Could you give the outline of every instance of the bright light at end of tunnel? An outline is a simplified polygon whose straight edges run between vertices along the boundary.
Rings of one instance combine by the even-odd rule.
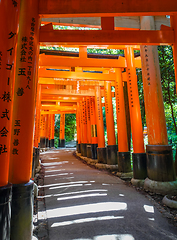
[[[150,213],[154,213],[154,207],[153,206],[145,205],[143,206],[146,212]]]

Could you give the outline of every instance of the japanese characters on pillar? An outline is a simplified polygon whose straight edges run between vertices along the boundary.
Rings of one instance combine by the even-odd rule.
[[[136,69],[134,65],[134,51],[132,47],[127,47],[125,51],[127,63],[127,75],[128,81],[127,79],[128,86],[129,102],[130,114],[132,131],[133,147],[134,153],[144,153],[144,145],[143,134],[142,123],[140,107],[139,99],[139,95],[138,91],[137,82]]]
[[[82,116],[83,130],[83,142],[81,142],[86,144],[87,142],[87,114],[86,103],[86,99],[84,96],[82,103],[82,114],[83,118]]]
[[[105,146],[104,130],[103,117],[102,109],[101,94],[100,86],[96,86],[95,89],[95,105],[96,113],[97,129],[98,145],[99,148],[104,148]]]
[[[105,97],[105,104],[106,120],[107,133],[108,141],[108,145],[115,145],[116,143],[115,134],[114,123],[113,108],[112,101],[111,86],[111,82],[105,81],[104,87]]]
[[[83,120],[82,107],[82,102],[81,100],[79,104],[80,110],[80,123],[81,137],[81,143],[83,143]]]
[[[118,148],[119,152],[128,152],[128,140],[127,129],[126,118],[125,107],[124,96],[123,87],[122,76],[122,72],[121,68],[116,68],[115,71],[116,75],[115,84],[115,88],[116,104],[117,122],[118,140]]]
[[[60,114],[60,139],[65,139],[65,114]]]
[[[140,48],[141,53],[142,71],[143,80],[144,94],[145,105],[146,115],[147,130],[148,134],[148,140],[149,144],[154,145],[167,145],[168,143],[166,123],[163,100],[160,71],[158,53],[157,46],[152,46],[142,45]],[[155,28],[154,17],[141,17],[141,28],[149,30],[153,27],[153,31]]]
[[[77,141],[79,145],[81,142],[81,128],[80,130],[81,126],[80,120],[81,122],[80,117],[80,105],[78,101],[77,104],[77,112],[76,116],[77,124]]]
[[[90,108],[91,124],[91,132],[92,144],[97,144],[98,140],[97,139],[97,130],[95,110],[95,97],[91,97],[90,100]]]
[[[55,127],[55,114],[51,115],[53,116],[52,119],[52,138],[54,141],[54,137]]]
[[[91,144],[91,123],[90,108],[90,97],[86,97],[86,101],[87,113],[86,111],[87,119],[87,140],[88,144]]]
[[[14,87],[14,82],[15,78],[14,76],[16,48],[17,36],[18,29],[19,9],[20,5],[19,0],[15,1],[16,0],[8,2],[4,1],[0,1],[0,23],[1,21],[0,30],[1,34],[0,39],[0,160],[1,158],[0,165],[0,186],[5,186],[8,182],[9,162],[10,150],[11,129],[12,117],[13,99]]]
[[[36,75],[36,66],[38,61],[37,54],[38,45],[39,25],[38,5],[38,1],[34,0],[24,1],[26,0],[20,0],[20,9],[19,28],[17,50],[16,67],[15,78],[14,97],[14,101],[12,121],[12,126],[10,158],[10,162],[9,181],[16,184],[21,183],[25,183],[29,181],[31,175],[33,138],[34,118],[35,105],[36,83],[37,82]]]

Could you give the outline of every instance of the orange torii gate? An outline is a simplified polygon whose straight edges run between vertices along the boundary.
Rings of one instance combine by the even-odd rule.
[[[169,44],[173,46],[174,53],[175,75],[177,76],[176,56],[177,52],[177,9],[176,0],[163,1],[157,0],[148,0],[143,4],[141,0],[131,1],[127,7],[127,0],[111,0],[108,5],[106,0],[94,1],[76,0],[74,7],[71,0],[64,2],[56,0],[16,0],[7,5],[5,0],[0,2],[1,34],[0,38],[2,49],[0,53],[0,82],[1,86],[0,99],[1,120],[0,125],[0,155],[1,159],[0,194],[5,195],[7,199],[11,199],[11,189],[13,189],[12,204],[11,233],[8,224],[4,221],[1,226],[5,231],[0,230],[0,234],[12,239],[31,239],[32,195],[33,182],[31,181],[34,115],[36,105],[36,126],[39,126],[41,114],[46,115],[54,114],[59,112],[63,114],[63,110],[50,109],[42,110],[40,104],[42,99],[53,98],[53,102],[60,97],[68,96],[68,89],[64,93],[64,89],[41,89],[41,100],[37,97],[40,91],[37,87],[38,73],[50,78],[60,78],[57,73],[43,69],[38,70],[39,48],[39,42],[43,45],[47,44],[84,46],[88,45],[101,46],[109,45],[116,46],[120,44],[127,45],[141,45],[141,53],[147,122],[148,126],[149,144],[147,148],[147,172],[148,178],[146,182],[148,188],[155,180],[159,185],[163,182],[172,183],[172,189],[176,187],[175,175],[173,167],[172,150],[170,145],[168,145],[167,138],[158,64],[156,48],[150,45]],[[128,86],[130,111],[132,130],[134,154],[134,179],[145,178],[144,153],[139,107],[135,74],[135,65],[132,46],[125,46],[126,59],[120,59],[121,64],[127,63],[126,77]],[[40,17],[58,17],[101,17],[102,30],[98,31],[76,31],[53,30],[51,26],[40,27]],[[97,141],[96,134],[92,134],[93,144],[98,144],[98,155],[103,155],[99,149],[105,149],[104,135],[102,122],[102,106],[101,99],[103,87],[96,84],[95,92],[91,89],[89,98],[96,98],[95,105],[97,124]],[[141,30],[125,30],[114,30],[114,16],[141,16]],[[82,97],[75,101],[81,105],[77,109],[85,109],[80,116],[80,135],[81,143],[86,144],[87,140],[83,132],[87,132],[86,100],[88,88],[81,94],[70,91],[69,97]],[[171,27],[162,26],[161,30],[152,29],[153,17],[143,17],[157,15],[171,15]],[[83,65],[79,59],[64,63],[60,66],[79,67],[103,67],[101,60],[87,61],[88,66]],[[63,78],[75,79],[92,79],[89,73],[71,72],[63,74]],[[121,79],[121,73],[117,68],[115,73],[105,74],[98,80],[106,81],[105,85],[117,79]],[[122,85],[116,84],[117,108],[123,110]],[[125,119],[125,112],[117,112],[121,119]],[[39,127],[38,128],[35,146],[39,143]],[[14,211],[20,206],[22,210],[17,216]],[[128,151],[125,143],[121,148],[123,153]],[[0,211],[6,207],[6,214],[10,205],[6,206],[1,204]],[[29,219],[25,226],[21,223],[23,218]],[[97,80],[98,74],[92,73],[93,80]],[[23,193],[20,201],[18,195],[19,191]],[[155,69],[152,63],[151,58],[155,59]],[[84,50],[79,56],[87,56]],[[109,61],[105,61],[104,68],[109,65]],[[78,61],[78,65],[72,65],[73,61]],[[119,131],[118,135],[120,139],[123,134]],[[43,63],[45,68],[51,63]],[[158,110],[152,112],[152,106]],[[52,138],[48,132],[46,137]],[[93,119],[91,126],[96,124]],[[8,214],[1,219],[8,218]],[[138,129],[138,137],[135,136]],[[12,187],[8,183],[14,184]],[[55,93],[54,99],[52,93]],[[126,131],[124,126],[124,135]],[[111,67],[116,68],[113,64]]]

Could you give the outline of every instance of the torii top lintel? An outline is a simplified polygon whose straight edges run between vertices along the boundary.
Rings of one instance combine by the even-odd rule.
[[[41,17],[66,17],[100,17],[107,16],[105,17],[116,16],[139,16],[172,15],[177,13],[177,5],[176,0],[148,0],[144,1],[140,0],[109,0],[111,1],[103,0],[67,0],[63,1],[53,0],[39,0],[39,13]]]

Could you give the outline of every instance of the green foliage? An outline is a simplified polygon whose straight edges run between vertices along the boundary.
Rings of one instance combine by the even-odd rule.
[[[65,114],[65,141],[68,142],[74,139],[75,139],[76,129],[76,115],[74,114]],[[58,143],[60,127],[60,116],[61,115],[57,114],[55,116],[55,147],[58,147]]]

